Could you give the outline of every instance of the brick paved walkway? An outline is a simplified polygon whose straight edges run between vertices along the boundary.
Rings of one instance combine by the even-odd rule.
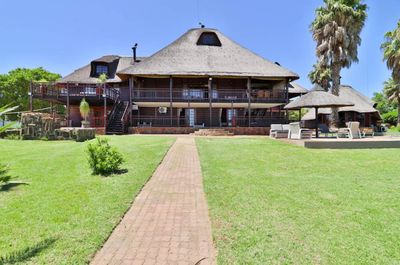
[[[215,252],[212,242],[210,221],[208,215],[208,209],[203,190],[201,169],[194,137],[179,137],[170,149],[163,161],[159,166],[152,177],[134,201],[133,205],[102,248],[93,259],[92,264],[196,264],[200,265],[215,264]]]

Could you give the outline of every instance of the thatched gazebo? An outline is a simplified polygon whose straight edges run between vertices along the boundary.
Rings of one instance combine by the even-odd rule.
[[[326,91],[319,85],[315,85],[313,89],[308,93],[294,101],[291,102],[284,107],[286,109],[292,109],[292,110],[304,108],[315,108],[315,117],[318,117],[318,108],[327,108],[338,107],[353,106],[354,104],[348,101],[342,99]],[[316,137],[319,138],[318,131],[318,119],[316,118],[315,128],[316,132]]]
[[[348,85],[340,85],[340,91],[339,98],[340,98],[346,101],[352,102],[355,106],[339,107],[338,110],[339,113],[343,113],[343,118],[344,122],[351,121],[347,118],[351,113],[365,115],[364,121],[360,120],[360,125],[364,123],[369,125],[363,125],[366,127],[371,124],[381,119],[380,115],[378,111],[375,107],[375,103],[369,98],[358,91],[354,88]],[[300,119],[306,122],[310,121],[311,122],[315,120],[315,113],[313,109],[309,109],[309,111]],[[330,115],[332,112],[332,108],[320,108],[318,114],[319,115],[318,120],[322,117]],[[370,120],[368,122],[366,117]],[[345,116],[344,114],[349,114]]]

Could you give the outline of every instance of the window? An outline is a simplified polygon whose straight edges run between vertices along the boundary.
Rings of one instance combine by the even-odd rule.
[[[182,91],[183,97],[185,99],[204,99],[204,91],[201,89],[183,89],[183,93]]]
[[[186,109],[186,115],[188,119],[188,122],[190,127],[194,127],[195,125],[196,120],[195,122],[196,115],[195,110],[196,109]]]
[[[197,42],[197,45],[216,46],[220,46],[222,45],[216,33],[212,32],[203,32],[200,36]]]
[[[107,74],[108,74],[108,66],[106,65],[96,65],[96,75]]]

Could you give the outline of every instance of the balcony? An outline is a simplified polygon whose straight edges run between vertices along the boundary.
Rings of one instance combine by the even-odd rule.
[[[142,127],[209,127],[207,126],[209,119],[201,120],[197,120],[194,125],[191,125],[188,117],[171,117],[173,118],[167,116],[163,117],[159,117],[148,115],[143,115],[139,116],[133,116],[133,126]],[[267,127],[272,124],[279,123],[287,123],[286,117],[281,117],[250,117],[250,127]],[[234,118],[234,121],[231,121],[225,125],[220,120],[218,124],[214,124],[211,127],[249,127],[249,116],[238,116]]]
[[[138,102],[194,102],[205,103],[209,102],[210,96],[207,89],[173,89],[171,95],[169,89],[162,89],[142,88],[133,90],[133,101]],[[211,102],[228,103],[248,103],[248,93],[246,89],[213,89],[211,93]],[[271,91],[252,89],[250,97],[252,103],[286,103],[286,95],[284,91]]]
[[[80,102],[83,97],[90,103],[95,104],[102,104],[103,100],[103,94],[108,102],[113,103],[118,99],[119,95],[119,90],[116,89],[107,85],[98,84],[70,84],[48,83],[33,83],[31,88],[31,92],[33,97],[64,104],[69,100],[71,104],[75,104]]]

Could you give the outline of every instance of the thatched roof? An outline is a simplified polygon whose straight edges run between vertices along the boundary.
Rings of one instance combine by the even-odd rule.
[[[284,107],[286,109],[292,109],[309,108],[316,107],[320,108],[325,107],[335,107],[350,106],[354,104],[349,101],[341,98],[337,96],[333,95],[329,92],[323,91],[325,90],[317,85],[315,88],[306,94],[295,100],[291,102]]]
[[[116,73],[121,76],[127,75],[142,76],[167,76],[171,75],[180,76],[208,76],[231,77],[279,78],[289,78],[293,80],[299,78],[297,74],[272,62],[267,60],[234,42],[216,29],[202,28],[191,29],[169,45],[154,54],[139,64],[138,63]],[[207,32],[216,33],[221,45],[198,45],[197,43],[201,34]]]
[[[289,94],[297,94],[299,95],[308,93],[308,90],[300,85],[294,82],[293,82],[289,83],[289,85],[288,90]]]
[[[340,88],[339,98],[350,102],[354,104],[354,106],[341,107],[337,110],[340,112],[348,111],[352,111],[360,113],[375,113],[379,115],[378,111],[374,107],[374,102],[369,98],[362,94],[358,91],[352,87],[347,85],[342,85]],[[302,120],[315,120],[315,111],[310,110],[303,116]],[[331,114],[332,112],[331,108],[319,108],[319,114]]]
[[[64,83],[68,82],[75,83],[84,83],[89,84],[94,83],[98,83],[98,79],[95,77],[91,77],[91,68],[93,63],[105,63],[109,65],[110,69],[110,75],[108,76],[107,83],[116,83],[121,82],[120,77],[116,75],[116,72],[125,69],[130,66],[132,61],[132,57],[125,57],[114,55],[106,55],[94,60],[90,63],[76,70],[72,73],[64,77],[57,82]],[[145,58],[138,58],[139,61]]]

